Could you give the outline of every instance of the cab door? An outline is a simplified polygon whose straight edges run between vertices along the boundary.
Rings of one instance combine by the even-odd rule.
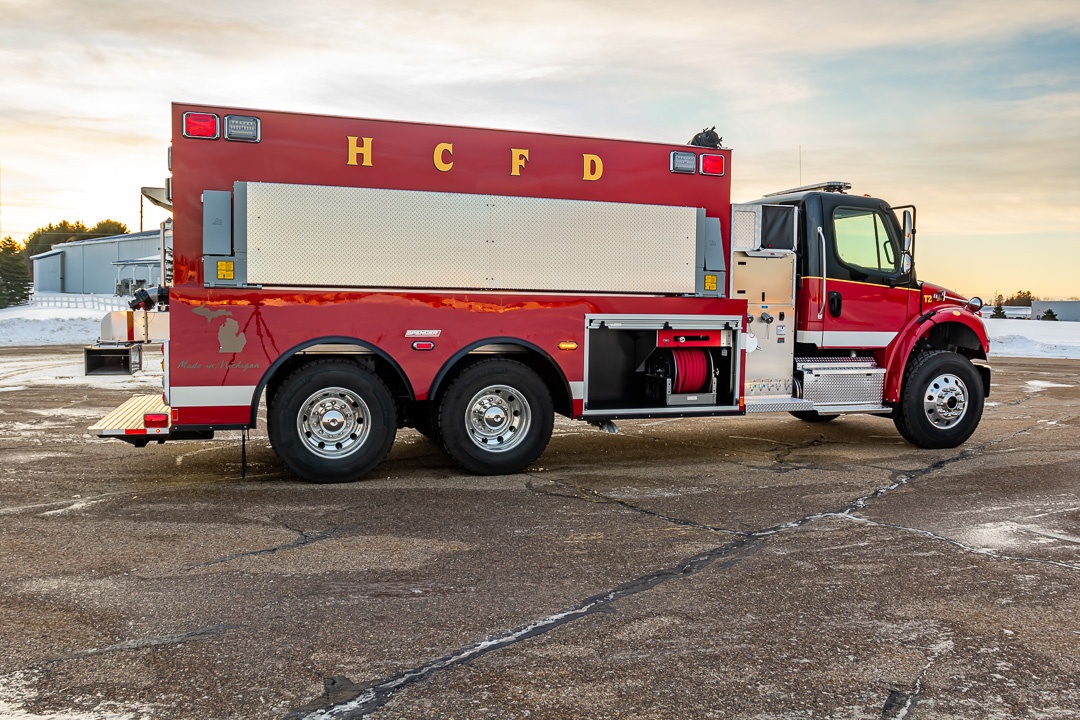
[[[825,248],[826,269],[822,300],[824,306],[821,347],[862,349],[884,348],[892,341],[909,317],[909,304],[918,300],[911,271],[904,269],[901,232],[893,212],[881,201],[840,194],[823,197],[822,227],[817,230]]]

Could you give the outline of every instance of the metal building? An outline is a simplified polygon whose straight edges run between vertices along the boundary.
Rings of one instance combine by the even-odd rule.
[[[1080,321],[1080,300],[1033,301],[1031,319],[1040,319],[1047,310],[1051,308],[1059,321]]]
[[[35,292],[52,292],[130,295],[135,288],[156,285],[160,282],[161,262],[160,231],[154,230],[144,232],[58,244],[50,251],[33,256]]]

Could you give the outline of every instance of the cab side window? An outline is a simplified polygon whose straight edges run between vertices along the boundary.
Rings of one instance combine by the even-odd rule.
[[[843,264],[874,274],[895,274],[899,268],[899,255],[896,244],[890,237],[880,215],[872,210],[851,208],[837,208],[833,215],[834,234],[837,256]]]

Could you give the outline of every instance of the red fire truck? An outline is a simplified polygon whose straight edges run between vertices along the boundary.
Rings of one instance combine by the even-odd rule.
[[[314,483],[361,479],[386,456],[400,427],[413,427],[433,439],[464,469],[481,474],[515,473],[535,462],[550,441],[555,413],[609,429],[621,418],[721,416],[778,410],[815,423],[853,412],[891,417],[903,438],[923,448],[957,447],[976,430],[989,389],[988,338],[976,312],[981,304],[917,279],[912,264],[915,209],[845,192],[849,184],[833,182],[790,190],[740,205],[730,202],[731,152],[710,132],[679,145],[179,104],[173,106],[170,169],[172,284],[138,294],[132,316],[115,323],[164,346],[164,394],[132,398],[89,430],[133,443],[212,437],[215,431],[252,429],[265,398],[269,439],[281,461],[295,474]]]

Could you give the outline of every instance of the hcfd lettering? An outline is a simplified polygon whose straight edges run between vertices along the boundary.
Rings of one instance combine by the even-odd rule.
[[[374,167],[373,137],[346,136],[347,142],[346,166]],[[451,172],[455,165],[454,154],[454,146],[452,142],[440,142],[434,146],[431,157],[436,170],[443,173]],[[599,181],[603,175],[604,167],[602,159],[598,154],[582,153],[582,181]],[[530,156],[530,148],[509,148],[509,176],[520,177],[526,174]]]

